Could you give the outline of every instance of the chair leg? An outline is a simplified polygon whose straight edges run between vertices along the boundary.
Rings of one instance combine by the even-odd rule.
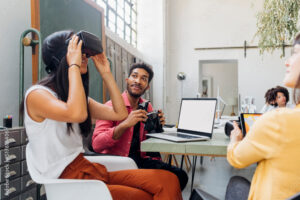
[[[164,156],[162,160],[163,162],[167,163],[168,162],[169,154],[163,154]]]
[[[188,173],[190,171],[191,163],[189,159],[189,156],[185,155],[184,154],[184,159],[187,171]]]
[[[173,159],[171,160],[175,162],[174,163],[172,162],[172,165],[176,164],[175,165],[177,168],[179,166],[176,158],[175,155],[172,155],[172,157]]]
[[[190,156],[186,155],[187,158],[190,166],[191,166],[191,162],[189,157]]]

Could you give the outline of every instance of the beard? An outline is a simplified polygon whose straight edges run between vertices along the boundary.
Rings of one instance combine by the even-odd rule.
[[[128,83],[127,85],[127,90],[130,95],[131,96],[135,98],[139,98],[145,93],[146,89],[146,88],[139,93],[134,93],[131,89]],[[132,84],[131,86],[133,86]]]

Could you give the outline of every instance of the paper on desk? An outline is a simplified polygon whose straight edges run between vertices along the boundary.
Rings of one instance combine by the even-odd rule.
[[[221,119],[228,120],[238,120],[238,116],[221,116]]]
[[[175,127],[169,128],[165,128],[164,126],[163,130],[164,128],[164,132],[176,132],[177,130],[177,128]]]

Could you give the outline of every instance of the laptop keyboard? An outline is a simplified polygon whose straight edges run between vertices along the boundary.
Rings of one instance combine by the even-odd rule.
[[[189,139],[196,138],[200,138],[196,136],[187,135],[178,133],[169,133],[168,135],[176,136],[182,138]]]

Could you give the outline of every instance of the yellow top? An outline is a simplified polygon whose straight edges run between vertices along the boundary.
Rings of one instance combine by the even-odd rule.
[[[229,145],[227,151],[227,161],[233,166],[237,168],[243,168],[255,163],[259,162],[252,180],[248,199],[259,199],[268,200],[285,199],[300,191],[300,105],[298,105],[293,109],[284,108],[274,110],[267,113],[260,117],[251,128],[249,132],[243,140]]]

